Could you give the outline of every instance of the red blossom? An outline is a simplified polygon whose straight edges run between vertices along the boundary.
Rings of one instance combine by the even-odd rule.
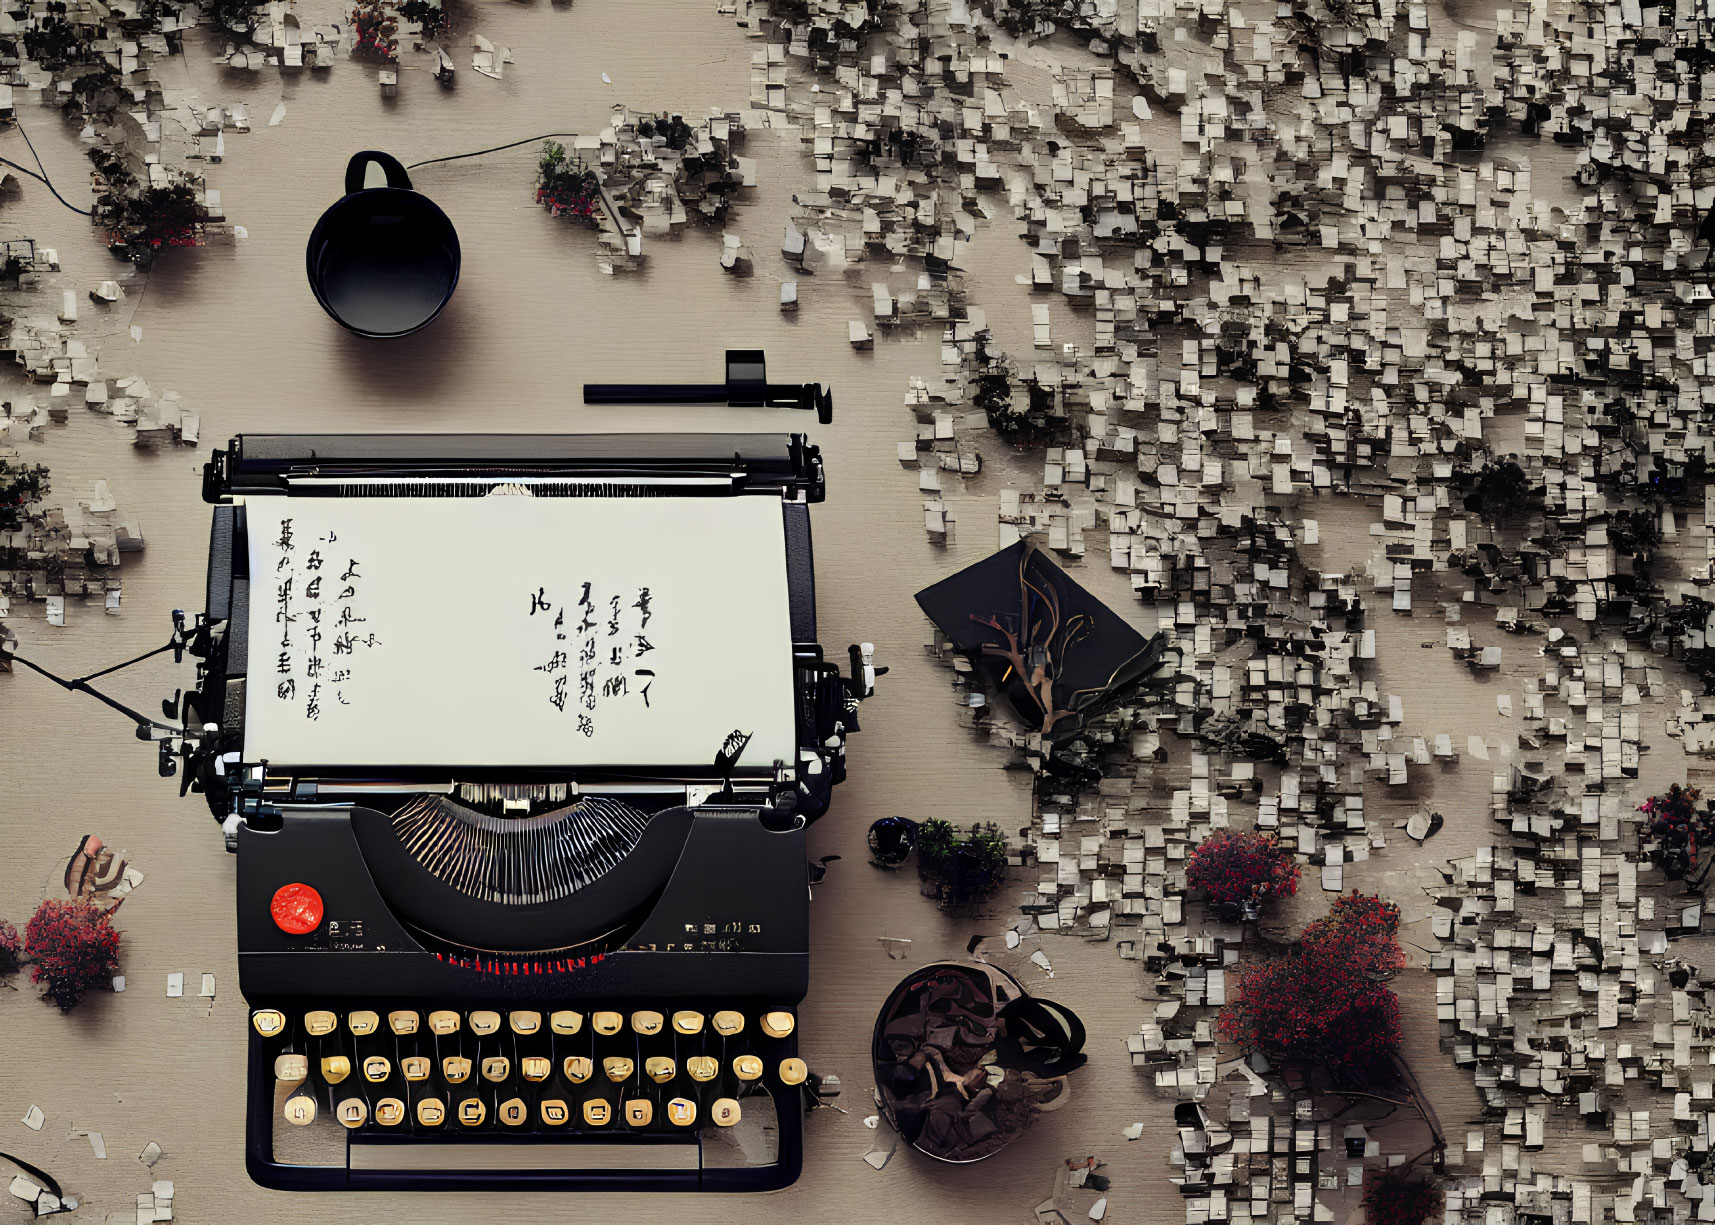
[[[1194,849],[1187,865],[1187,881],[1192,889],[1203,891],[1215,905],[1234,905],[1294,894],[1301,874],[1299,864],[1285,853],[1273,836],[1261,833],[1223,830],[1213,834]]]
[[[1440,1214],[1444,1203],[1443,1193],[1431,1184],[1410,1178],[1406,1172],[1388,1170],[1369,1182],[1363,1200],[1368,1225],[1423,1225]]]
[[[45,987],[46,996],[67,1012],[76,1006],[86,991],[109,984],[118,967],[119,931],[112,926],[110,916],[87,902],[45,900],[26,924],[25,953],[32,965],[31,980]]]
[[[1285,1062],[1356,1071],[1372,1066],[1393,1051],[1400,1041],[1400,1001],[1384,983],[1405,964],[1397,938],[1399,911],[1394,904],[1354,892],[1335,901],[1328,916],[1306,927],[1298,948],[1283,956],[1249,965],[1240,974],[1235,994],[1218,1018],[1222,1037]]]

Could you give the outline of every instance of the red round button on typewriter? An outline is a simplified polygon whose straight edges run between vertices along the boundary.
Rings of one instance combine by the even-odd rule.
[[[272,897],[271,912],[274,923],[285,933],[302,936],[313,931],[322,923],[324,909],[322,898],[314,887],[301,883],[292,883],[280,887]]]

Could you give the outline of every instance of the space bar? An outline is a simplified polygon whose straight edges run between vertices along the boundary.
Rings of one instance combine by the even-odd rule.
[[[466,1170],[477,1171],[540,1170],[697,1170],[701,1167],[700,1146],[694,1142],[644,1144],[567,1142],[531,1144],[442,1142],[366,1144],[354,1137],[347,1150],[350,1170],[428,1171]]]

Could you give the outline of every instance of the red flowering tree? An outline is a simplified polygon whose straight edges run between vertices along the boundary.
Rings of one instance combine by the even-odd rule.
[[[1363,1198],[1367,1225],[1422,1225],[1441,1212],[1444,1199],[1443,1193],[1430,1183],[1409,1177],[1408,1167],[1384,1173],[1369,1183]]]
[[[1666,792],[1647,798],[1637,809],[1653,821],[1662,821],[1672,824],[1690,823],[1696,817],[1701,796],[1699,788],[1687,787],[1674,783]]]
[[[112,926],[110,915],[86,902],[46,899],[25,926],[25,957],[32,965],[32,981],[45,987],[45,994],[66,1013],[76,1006],[86,991],[108,985],[118,970],[119,930]]]
[[[1194,849],[1187,865],[1187,881],[1191,888],[1206,893],[1211,903],[1219,907],[1233,907],[1294,894],[1301,874],[1301,868],[1290,855],[1286,854],[1273,836],[1264,833],[1222,830],[1213,834]]]
[[[553,216],[593,225],[599,225],[597,214],[601,210],[600,182],[595,172],[574,154],[569,154],[563,145],[551,141],[545,142],[538,163],[537,202],[550,211]]]
[[[1329,915],[1307,927],[1297,948],[1279,957],[1253,964],[1241,972],[1233,998],[1219,1016],[1221,1036],[1279,1062],[1322,1067],[1337,1075],[1361,1075],[1384,1065],[1396,1050],[1400,1039],[1399,998],[1385,984],[1405,963],[1397,938],[1400,910],[1393,904],[1354,892],[1335,901]]]

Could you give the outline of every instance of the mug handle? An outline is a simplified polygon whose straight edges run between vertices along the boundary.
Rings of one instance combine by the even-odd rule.
[[[345,183],[346,195],[363,190],[368,167],[371,162],[383,168],[389,188],[412,190],[412,184],[404,167],[397,159],[386,153],[367,149],[353,155],[347,167]]]

